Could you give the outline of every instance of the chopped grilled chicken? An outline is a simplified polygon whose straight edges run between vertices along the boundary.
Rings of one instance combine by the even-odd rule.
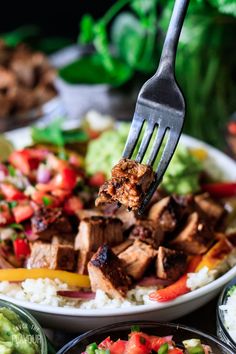
[[[197,195],[194,199],[199,208],[204,212],[212,223],[216,224],[223,216],[225,212],[225,210],[223,206],[218,202],[212,199],[208,193],[204,193],[204,194]]]
[[[127,248],[133,244],[133,240],[129,239],[126,240],[120,244],[112,248],[112,251],[117,255],[118,255],[127,249]]]
[[[182,220],[185,215],[191,213],[190,205],[192,205],[192,197],[187,196],[183,198],[184,197],[179,197],[167,196],[156,203],[152,205],[149,211],[148,218],[154,221],[159,223],[164,232],[173,232]]]
[[[137,239],[134,243],[123,252],[118,255],[119,259],[121,259],[122,260],[126,270],[129,275],[136,280],[141,278],[156,255],[157,252],[149,245],[138,240]]]
[[[98,247],[102,244],[106,243],[110,245],[117,245],[123,241],[122,222],[117,218],[98,216],[91,216],[93,217],[83,219],[79,226],[79,231],[76,237],[75,242],[75,250],[93,251],[97,251]]]
[[[135,215],[133,211],[129,211],[124,208],[125,207],[121,207],[115,212],[114,216],[118,218],[122,221],[123,224],[122,227],[124,231],[128,230],[135,224],[136,220],[136,219]]]
[[[154,175],[153,171],[151,167],[146,165],[137,163],[133,160],[125,159],[121,159],[118,164],[113,167],[112,172],[112,178],[106,182],[99,190],[99,195],[96,201],[97,206],[101,204],[108,203],[117,202],[123,205],[127,208],[132,210],[136,210],[140,207],[145,193],[154,179]]]
[[[78,255],[77,268],[77,273],[80,274],[87,275],[88,273],[88,263],[91,259],[94,253],[93,252],[80,250]]]
[[[163,240],[164,236],[163,229],[159,226],[158,228],[158,223],[151,220],[137,220],[136,224],[135,225],[130,234],[129,238],[132,240],[137,240],[137,239],[141,241],[151,245],[153,248],[157,249]]]
[[[75,252],[72,246],[67,245],[53,244],[37,241],[32,244],[31,254],[27,262],[27,268],[42,268],[55,269],[62,270],[73,271],[75,267]]]
[[[108,245],[102,245],[94,255],[88,264],[88,271],[90,279],[92,290],[95,291],[99,289],[102,290],[110,296],[111,298],[124,299],[126,295],[131,282],[120,259],[114,254]]]
[[[87,218],[94,216],[101,216],[102,214],[99,210],[91,209],[81,209],[76,212],[76,214],[80,220],[84,220],[82,219]]]
[[[11,265],[13,264],[10,264],[1,254],[0,256],[0,269],[4,269],[15,268]]]
[[[156,274],[158,278],[172,280],[176,280],[185,272],[186,268],[187,261],[187,257],[183,252],[169,249],[164,247],[160,246],[158,250],[158,252],[156,264]]]
[[[32,232],[37,235],[41,240],[50,241],[53,235],[64,233],[70,233],[72,230],[70,223],[67,217],[63,213],[61,209],[40,208],[40,209],[36,211],[34,215],[31,219],[32,228]]]
[[[68,245],[72,246],[74,245],[74,241],[75,237],[74,235],[70,233],[71,234],[56,235],[52,236],[51,243],[53,245],[59,245],[57,244],[64,245]]]
[[[170,243],[171,246],[176,249],[181,250],[189,254],[204,254],[209,248],[213,242],[215,238],[215,236],[208,224],[197,212],[193,212],[188,218],[186,224],[184,228]]]

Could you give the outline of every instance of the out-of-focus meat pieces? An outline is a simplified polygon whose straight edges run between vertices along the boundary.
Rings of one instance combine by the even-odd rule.
[[[151,245],[152,247],[157,249],[163,240],[164,234],[162,229],[158,224],[151,220],[137,220],[136,224],[135,225],[130,234],[129,238],[132,240],[137,240],[137,239],[141,241]]]
[[[122,260],[125,267],[127,273],[135,279],[140,279],[143,275],[154,258],[156,254],[156,251],[149,245],[138,240],[137,239],[134,243],[123,252],[118,255],[119,259],[121,259]]]
[[[113,167],[112,172],[112,178],[109,180],[100,188],[99,195],[96,201],[97,206],[101,204],[107,203],[118,202],[123,205],[129,209],[136,210],[140,207],[145,193],[154,179],[154,175],[153,171],[151,167],[146,165],[137,163],[133,160],[125,159],[121,159],[118,164]]]
[[[112,248],[112,251],[117,255],[118,255],[127,249],[127,248],[133,244],[133,240],[129,239],[126,240],[120,244]]]
[[[186,268],[186,264],[187,258],[185,254],[183,252],[169,249],[164,247],[160,246],[158,250],[158,253],[156,263],[156,274],[158,278],[163,279],[172,280],[176,280],[185,272]]]
[[[125,270],[121,261],[111,250],[108,245],[102,245],[94,255],[88,264],[88,271],[90,279],[91,285],[93,291],[100,289],[107,293],[111,298],[116,298],[121,299],[125,298],[130,284],[130,280]]]
[[[200,216],[198,212],[193,212],[188,218],[185,226],[181,232],[177,236],[177,237],[170,242],[171,246],[176,249],[181,250],[189,254],[204,254],[208,250],[215,238],[214,234],[208,224],[206,220]]]
[[[73,271],[75,267],[75,252],[72,246],[68,245],[55,244],[45,243],[39,241],[32,243],[31,254],[27,262],[27,268],[42,268],[55,269],[62,270]]]
[[[199,208],[204,212],[212,223],[216,224],[223,216],[225,212],[223,205],[216,201],[211,198],[208,193],[204,193],[204,194],[197,195],[194,199]]]
[[[72,229],[68,219],[63,213],[61,209],[53,209],[41,208],[36,211],[34,215],[31,219],[32,228],[32,232],[37,235],[40,239],[49,241],[54,235],[65,233],[71,233]]]
[[[92,257],[94,253],[92,252],[80,250],[78,255],[77,268],[77,273],[80,274],[87,275],[88,273],[88,263]]]
[[[129,229],[135,224],[136,220],[136,219],[135,215],[133,211],[127,211],[124,207],[120,207],[114,214],[115,217],[119,218],[122,222],[123,223],[122,227],[124,231],[128,230]]]
[[[123,241],[122,222],[117,218],[106,217],[98,216],[91,216],[93,217],[83,219],[80,223],[78,235],[76,236],[75,243],[75,250],[93,251],[97,251],[98,247],[102,244],[106,243],[110,245],[115,245],[120,243]]]

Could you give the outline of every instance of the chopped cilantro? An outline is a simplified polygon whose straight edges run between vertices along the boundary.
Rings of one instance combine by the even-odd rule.
[[[236,291],[236,285],[232,286],[229,290],[227,294],[228,296],[232,296]]]
[[[44,206],[50,206],[52,203],[52,199],[50,197],[44,196],[42,198]]]
[[[16,176],[16,172],[15,168],[11,165],[8,166],[8,171],[11,177],[15,177]]]
[[[9,208],[12,209],[17,206],[17,202],[15,201],[10,201],[12,202],[8,202]]]
[[[24,231],[24,229],[23,225],[15,223],[13,223],[9,225],[9,227],[14,229],[17,230]]]
[[[141,335],[139,339],[141,344],[145,344],[146,343],[146,339],[143,337]]]
[[[133,325],[131,328],[131,332],[140,332],[140,326],[136,325]]]

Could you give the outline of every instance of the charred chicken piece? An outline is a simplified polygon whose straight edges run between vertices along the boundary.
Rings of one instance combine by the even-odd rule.
[[[214,224],[214,226],[220,221],[225,213],[225,210],[222,204],[221,204],[217,201],[212,199],[208,193],[206,193],[195,196],[194,200],[198,207],[206,214],[210,221],[210,222]]]
[[[183,252],[169,249],[164,247],[160,246],[158,250],[158,253],[156,263],[156,273],[157,277],[161,279],[172,280],[176,280],[185,272],[187,263],[187,257]]]
[[[137,239],[145,243],[150,244],[153,248],[157,249],[163,240],[164,236],[163,229],[151,220],[145,220],[137,220],[136,224],[135,225],[130,234],[129,239],[133,240],[137,240]]]
[[[99,195],[96,201],[97,206],[101,204],[108,203],[117,202],[123,205],[127,208],[131,210],[137,210],[140,206],[142,202],[144,196],[150,185],[154,179],[154,175],[153,171],[151,167],[146,165],[137,163],[133,160],[125,159],[121,159],[118,164],[113,167],[112,172],[112,178],[109,180],[100,188]]]
[[[141,278],[144,274],[151,262],[154,258],[155,257],[157,252],[149,245],[138,240],[137,239],[134,243],[123,252],[118,255],[119,259],[122,260],[126,270],[129,275],[136,280]]]
[[[34,234],[38,235],[39,239],[48,241],[51,240],[52,236],[59,234],[66,233],[71,233],[72,231],[71,225],[66,215],[59,209],[39,208],[41,209],[37,210],[31,220],[32,228]]]
[[[186,223],[182,231],[178,234],[176,238],[171,241],[170,244],[173,248],[184,251],[188,254],[204,254],[209,248],[214,241],[215,237],[211,227],[207,221],[197,212],[193,212],[188,218]]]
[[[94,255],[88,264],[88,271],[91,283],[92,290],[95,291],[99,289],[104,291],[106,293],[112,298],[123,299],[126,295],[129,287],[131,283],[129,278],[123,266],[122,262],[111,250],[108,245],[102,245]]]
[[[43,268],[63,270],[72,271],[75,269],[75,252],[72,246],[69,245],[53,244],[37,241],[32,244],[31,254],[27,261],[27,268]]]
[[[93,217],[83,219],[79,226],[79,231],[76,237],[75,242],[75,249],[77,250],[92,251],[96,251],[100,245],[106,243],[110,245],[115,245],[120,243],[123,241],[122,222],[117,218],[98,216],[91,216]]]
[[[112,251],[117,255],[118,255],[124,251],[133,244],[133,240],[129,239],[126,240],[120,244],[112,248]]]
[[[79,274],[88,275],[88,263],[91,259],[94,253],[89,251],[80,250],[78,255],[77,268],[77,273]]]
[[[173,232],[181,221],[182,221],[183,217],[191,211],[190,207],[192,199],[187,197],[183,200],[179,198],[175,198],[171,196],[167,196],[156,203],[152,205],[149,211],[148,218],[154,222],[158,222],[160,226],[164,232]]]

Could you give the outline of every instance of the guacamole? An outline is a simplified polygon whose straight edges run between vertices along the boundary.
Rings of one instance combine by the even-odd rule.
[[[7,308],[3,307],[4,308],[0,308],[0,354],[36,354],[40,352],[37,342],[37,338],[31,335],[28,326],[25,322],[21,320],[20,316],[11,310]]]
[[[121,158],[122,154],[127,138],[130,126],[128,123],[121,123],[118,129],[109,130],[101,134],[101,136],[97,139],[93,140],[89,143],[88,150],[85,161],[87,172],[91,175],[99,171],[105,173],[106,177],[110,178],[111,169]],[[178,146],[163,179],[162,186],[168,193],[185,194],[197,192],[200,188],[199,181],[200,173],[204,170],[201,161],[196,158],[188,149],[183,146]],[[140,138],[139,143],[136,148],[134,155],[136,154],[140,143]],[[158,162],[158,157],[153,169],[156,169]],[[149,145],[152,146],[152,140]],[[149,152],[147,151],[147,156]],[[161,152],[159,154],[160,157]]]

